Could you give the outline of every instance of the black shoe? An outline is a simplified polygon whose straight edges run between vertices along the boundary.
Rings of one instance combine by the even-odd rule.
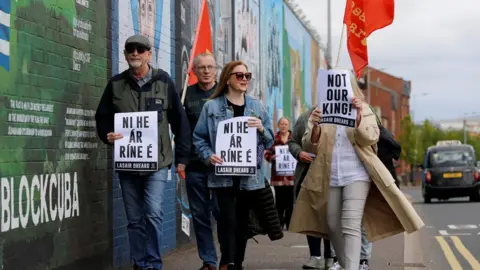
[[[214,266],[209,264],[204,263],[203,266],[198,270],[216,270],[218,269]]]

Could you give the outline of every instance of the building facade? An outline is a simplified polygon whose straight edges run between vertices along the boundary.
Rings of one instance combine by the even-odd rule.
[[[369,66],[364,69],[363,77],[367,84],[366,96],[367,100],[374,109],[376,113],[379,117],[384,127],[391,131],[397,140],[398,140],[401,133],[401,123],[402,119],[410,114],[410,105],[411,81],[406,80],[388,73],[381,69],[377,69]],[[401,160],[397,169],[397,173],[402,176],[408,172],[408,166]]]

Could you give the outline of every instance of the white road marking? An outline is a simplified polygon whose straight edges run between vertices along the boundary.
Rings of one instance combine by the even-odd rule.
[[[453,235],[462,236],[467,236],[472,234],[470,233],[456,233],[450,234],[446,231],[448,230],[440,230],[438,231],[441,236],[449,236]]]
[[[472,224],[463,224],[461,225],[447,225],[448,228],[453,230],[458,229],[456,230],[460,230],[464,229],[462,230],[477,229],[478,227],[479,226]]]
[[[294,246],[289,246],[292,248],[308,248],[308,245],[292,245]]]

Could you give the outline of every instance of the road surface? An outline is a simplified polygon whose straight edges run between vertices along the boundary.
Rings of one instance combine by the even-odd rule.
[[[406,188],[403,189],[424,221],[426,225],[421,231],[410,235],[400,234],[374,243],[372,257],[370,263],[371,269],[382,270],[480,270],[479,260],[480,256],[480,203],[471,203],[464,199],[454,199],[444,202],[432,201],[432,204],[424,204],[419,188]],[[265,236],[256,237],[257,243],[252,240],[249,242],[244,267],[249,270],[294,270],[299,269],[308,257],[308,249],[304,235],[286,233],[285,237],[278,241],[272,242]],[[191,248],[177,251],[165,257],[165,269],[171,270],[188,270],[200,268],[201,263],[199,259],[195,248]]]
[[[432,204],[424,204],[420,189],[412,189],[405,192],[412,196],[412,202],[415,208],[426,224],[425,228],[420,233],[420,241],[423,260],[427,269],[444,270],[468,270],[472,269],[476,270],[480,270],[480,203],[475,203],[469,202],[467,198],[459,198],[442,201],[432,200]]]

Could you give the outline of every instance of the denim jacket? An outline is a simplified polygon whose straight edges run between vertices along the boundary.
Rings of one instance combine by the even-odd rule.
[[[219,122],[233,118],[233,108],[227,104],[226,96],[222,95],[214,99],[207,101],[203,107],[200,117],[196,125],[193,135],[193,142],[198,156],[204,163],[209,164],[209,158],[215,153],[216,137],[217,129]],[[257,132],[258,142],[264,146],[259,148],[268,149],[273,143],[274,134],[271,119],[261,101],[255,98],[245,95],[245,109],[244,116],[251,116],[261,119],[264,130],[263,134]],[[249,190],[253,190],[260,189],[265,187],[264,180],[264,168],[259,168],[255,176],[240,176],[240,189]],[[233,186],[232,176],[217,176],[213,171],[208,177],[208,186],[212,188],[229,187]]]

